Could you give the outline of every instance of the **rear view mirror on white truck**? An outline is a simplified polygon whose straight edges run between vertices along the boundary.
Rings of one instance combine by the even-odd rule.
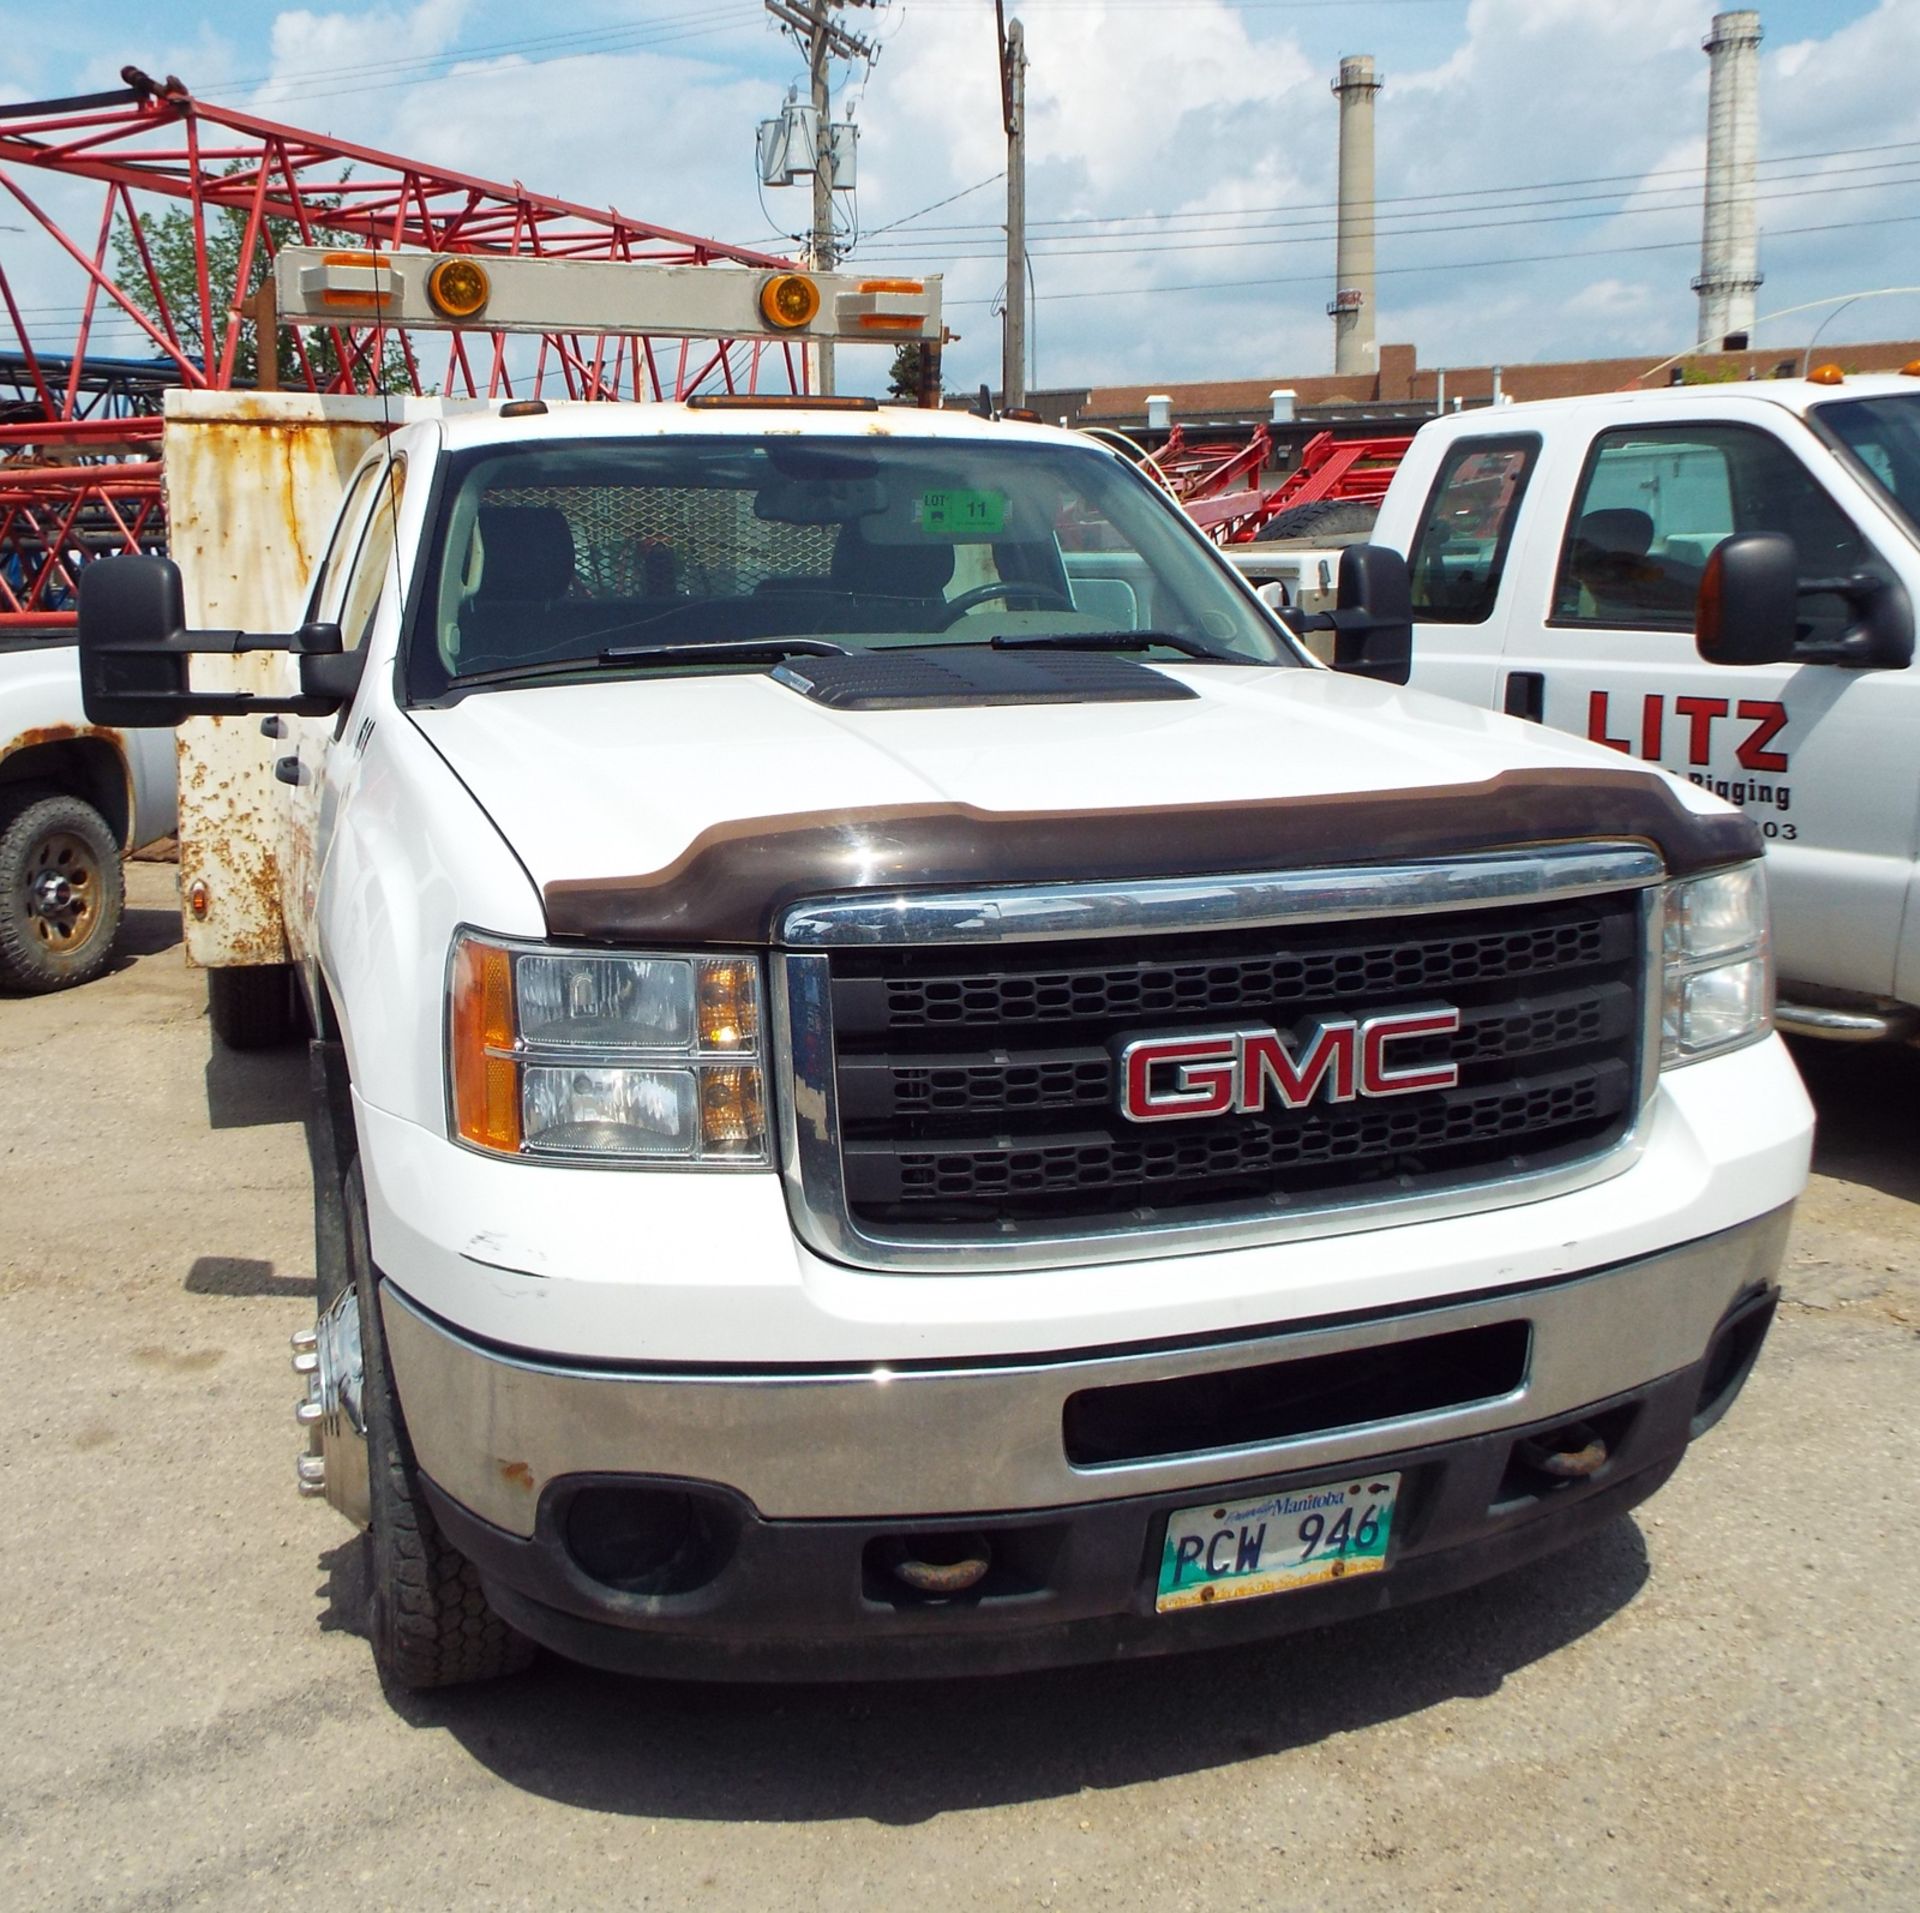
[[[276,713],[319,717],[339,709],[356,690],[365,653],[343,651],[339,625],[312,621],[287,634],[186,630],[181,574],[172,560],[146,556],[118,556],[97,561],[82,574],[79,609],[82,686],[87,716],[96,724],[130,727],[171,726],[192,715],[235,716]],[[282,697],[191,688],[189,659],[196,654],[233,654],[253,651],[286,652],[297,659],[299,693]]]
[[[1895,579],[1867,569],[1829,578],[1806,576],[1793,540],[1780,532],[1761,532],[1727,538],[1713,551],[1702,576],[1696,608],[1695,640],[1702,658],[1711,664],[1736,666],[1793,662],[1835,664],[1861,669],[1901,669],[1913,659],[1914,621],[1909,595]],[[1808,597],[1837,600],[1856,615],[1833,637],[1804,636],[1799,603]]]
[[[1258,593],[1288,629],[1303,640],[1322,632],[1333,633],[1331,667],[1344,673],[1399,684],[1407,683],[1412,663],[1412,619],[1410,586],[1406,563],[1400,553],[1381,546],[1362,544],[1347,547],[1340,552],[1336,603],[1332,611],[1302,612],[1275,603],[1265,587]]]

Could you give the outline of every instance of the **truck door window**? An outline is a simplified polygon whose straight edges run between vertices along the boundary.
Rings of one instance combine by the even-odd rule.
[[[306,612],[308,621],[331,621],[336,617],[345,581],[345,563],[355,533],[359,532],[367,490],[379,466],[370,463],[355,474],[340,507],[328,546],[315,575]]]
[[[1455,445],[1443,463],[1416,534],[1410,555],[1413,616],[1423,622],[1482,623],[1493,611],[1519,505],[1539,449],[1538,437],[1524,435],[1466,440]]]
[[[1812,582],[1881,567],[1865,540],[1793,453],[1772,435],[1751,427],[1706,424],[1611,430],[1596,438],[1568,523],[1556,582],[1551,623],[1691,630],[1700,578],[1712,551],[1728,536],[1763,531],[1787,533],[1795,542],[1802,585],[1800,612],[1803,635],[1814,639],[1838,637],[1855,615],[1843,598],[1811,589]]]
[[[393,559],[396,532],[395,521],[405,479],[406,459],[399,457],[373,468],[382,475],[382,484],[345,589],[339,620],[344,649],[357,649],[368,635]]]

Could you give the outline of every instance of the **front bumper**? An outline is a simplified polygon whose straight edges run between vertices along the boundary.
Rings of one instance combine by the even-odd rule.
[[[423,1475],[448,1536],[478,1563],[498,1607],[528,1633],[578,1660],[667,1673],[813,1677],[1004,1669],[1252,1638],[1461,1586],[1570,1541],[1655,1490],[1739,1388],[1764,1336],[1791,1210],[1638,1261],[1518,1291],[1221,1342],[969,1366],[685,1373],[555,1367],[472,1343],[383,1285],[388,1354]],[[1106,1391],[1195,1383],[1265,1368],[1275,1399],[1293,1403],[1291,1365],[1349,1356],[1419,1374],[1427,1341],[1478,1332],[1518,1338],[1525,1360],[1500,1392],[1379,1418],[1354,1417],[1228,1448],[1163,1452],[1148,1418],[1132,1458],[1091,1462],[1070,1453],[1068,1402]],[[1155,1616],[1152,1573],[1169,1513],[1198,1500],[1314,1485],[1361,1467],[1406,1477],[1386,1573],[1215,1610]],[[569,1510],[586,1487],[686,1488],[702,1511],[704,1551],[694,1578],[636,1593],[587,1573],[569,1531]],[[971,1595],[939,1602],[914,1595],[883,1572],[887,1548],[977,1530],[990,1539],[996,1569]],[[1526,1472],[1518,1442],[1578,1420],[1603,1433],[1609,1459],[1590,1480],[1556,1481]]]

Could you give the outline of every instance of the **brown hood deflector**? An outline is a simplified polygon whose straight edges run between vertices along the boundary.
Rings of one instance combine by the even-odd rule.
[[[591,940],[683,944],[770,942],[783,910],[799,900],[878,889],[1089,881],[1280,871],[1324,865],[1437,859],[1589,840],[1644,842],[1659,852],[1671,876],[1684,876],[1761,854],[1759,830],[1743,816],[1693,814],[1661,779],[1646,772],[1548,768],[1504,773],[1482,784],[1168,807],[1020,813],[940,803],[745,819],[714,826],[666,868],[634,876],[561,880],[546,885],[544,899],[551,934]]]

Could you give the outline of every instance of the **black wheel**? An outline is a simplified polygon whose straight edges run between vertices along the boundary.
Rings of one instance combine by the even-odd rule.
[[[212,969],[208,973],[208,1012],[214,1033],[226,1048],[244,1051],[286,1046],[298,1033],[293,972],[289,963]]]
[[[420,1490],[417,1467],[387,1365],[367,1229],[363,1179],[357,1160],[347,1174],[345,1188],[347,1252],[359,1301],[372,1525],[366,1538],[369,1628],[376,1665],[384,1682],[416,1691],[491,1679],[518,1672],[532,1661],[536,1648],[490,1608],[475,1566],[446,1540]]]
[[[36,994],[80,983],[100,974],[110,960],[124,908],[124,879],[119,846],[103,817],[93,806],[73,796],[26,789],[0,797],[0,987]]]
[[[1330,538],[1363,536],[1371,532],[1379,513],[1378,499],[1333,499],[1313,502],[1280,512],[1256,533],[1254,542],[1267,543],[1300,540],[1324,541]]]

